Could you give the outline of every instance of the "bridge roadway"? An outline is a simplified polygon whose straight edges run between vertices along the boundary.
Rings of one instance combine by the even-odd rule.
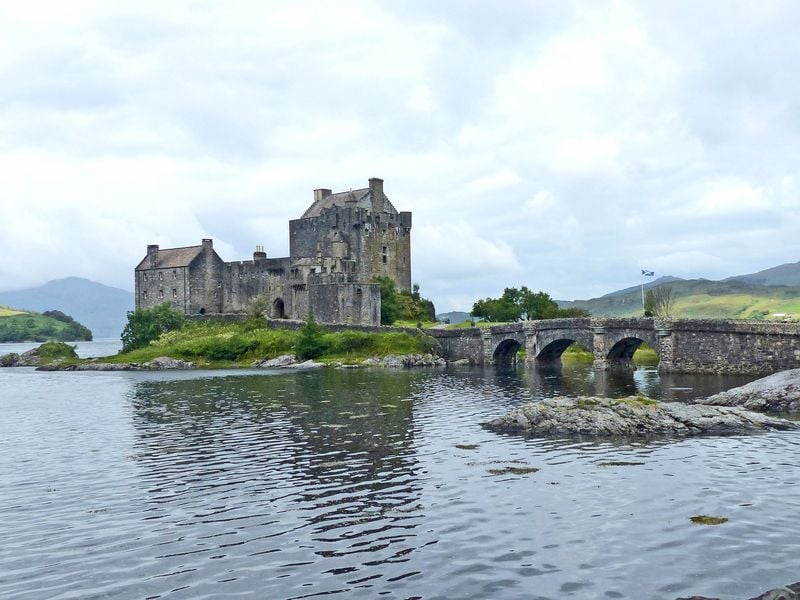
[[[763,374],[800,366],[800,324],[736,320],[634,318],[578,318],[523,322],[489,327],[444,330],[436,329],[426,331],[439,340],[444,355],[451,360],[466,358],[478,364],[502,364],[514,361],[520,348],[525,348],[527,364],[559,364],[562,353],[574,342],[594,353],[594,368],[602,370],[615,366],[630,366],[634,351],[645,341],[659,356],[659,372]]]

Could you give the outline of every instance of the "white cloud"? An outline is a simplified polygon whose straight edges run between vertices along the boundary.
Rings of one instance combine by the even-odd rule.
[[[399,209],[414,211],[413,276],[442,308],[468,308],[475,298],[499,293],[508,285],[527,285],[570,299],[635,284],[640,260],[666,275],[691,276],[733,275],[800,259],[800,196],[795,157],[800,138],[795,108],[800,102],[800,41],[793,26],[800,14],[796,3],[778,1],[769,4],[592,2],[512,3],[500,10],[474,3],[280,2],[187,3],[136,2],[0,3],[0,252],[0,288],[8,289],[78,274],[131,288],[131,271],[147,243],[182,246],[210,236],[226,259],[245,258],[256,244],[264,244],[272,257],[287,253],[287,220],[299,216],[310,202],[313,187],[360,188],[371,175],[385,178],[387,193]]]

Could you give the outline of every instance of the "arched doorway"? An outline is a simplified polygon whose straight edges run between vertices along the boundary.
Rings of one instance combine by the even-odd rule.
[[[284,304],[283,300],[281,298],[277,298],[273,303],[273,309],[272,313],[274,318],[279,319],[285,319],[286,317],[285,311]]]
[[[201,315],[205,315],[206,311],[204,307],[202,307],[201,309],[200,307],[199,314]]]

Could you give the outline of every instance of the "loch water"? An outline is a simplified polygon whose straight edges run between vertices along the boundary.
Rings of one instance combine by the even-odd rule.
[[[800,434],[795,432],[635,442],[521,438],[490,433],[479,425],[523,402],[557,394],[647,395],[674,400],[702,396],[746,382],[741,378],[689,376],[659,377],[654,369],[598,374],[582,363],[548,371],[464,368],[405,370],[367,369],[290,372],[252,370],[144,373],[38,372],[28,368],[0,369],[0,598],[489,598],[671,599],[696,593],[738,600],[800,579],[798,510],[800,506]],[[715,526],[695,525],[689,518],[699,514],[725,516],[729,522]]]

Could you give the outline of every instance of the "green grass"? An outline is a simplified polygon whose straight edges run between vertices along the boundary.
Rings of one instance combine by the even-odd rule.
[[[0,306],[0,318],[21,315],[30,314],[25,311],[22,311],[7,307],[3,306]]]
[[[195,362],[200,366],[219,368],[248,366],[256,359],[273,358],[282,354],[292,354],[299,335],[297,331],[278,329],[258,329],[248,331],[242,324],[232,323],[199,322],[186,324],[182,329],[166,333],[148,346],[103,359],[112,363],[135,362],[146,362],[161,355]],[[369,333],[351,330],[338,332],[324,333],[321,337],[325,352],[318,360],[326,362],[358,363],[369,357],[381,357],[391,354],[407,354],[433,352],[436,341],[426,336],[402,332]]]
[[[418,323],[420,323],[423,329],[430,328],[438,324],[436,322],[426,321],[422,321],[420,322],[412,320],[398,320],[394,322],[393,326],[398,327],[417,328]]]

